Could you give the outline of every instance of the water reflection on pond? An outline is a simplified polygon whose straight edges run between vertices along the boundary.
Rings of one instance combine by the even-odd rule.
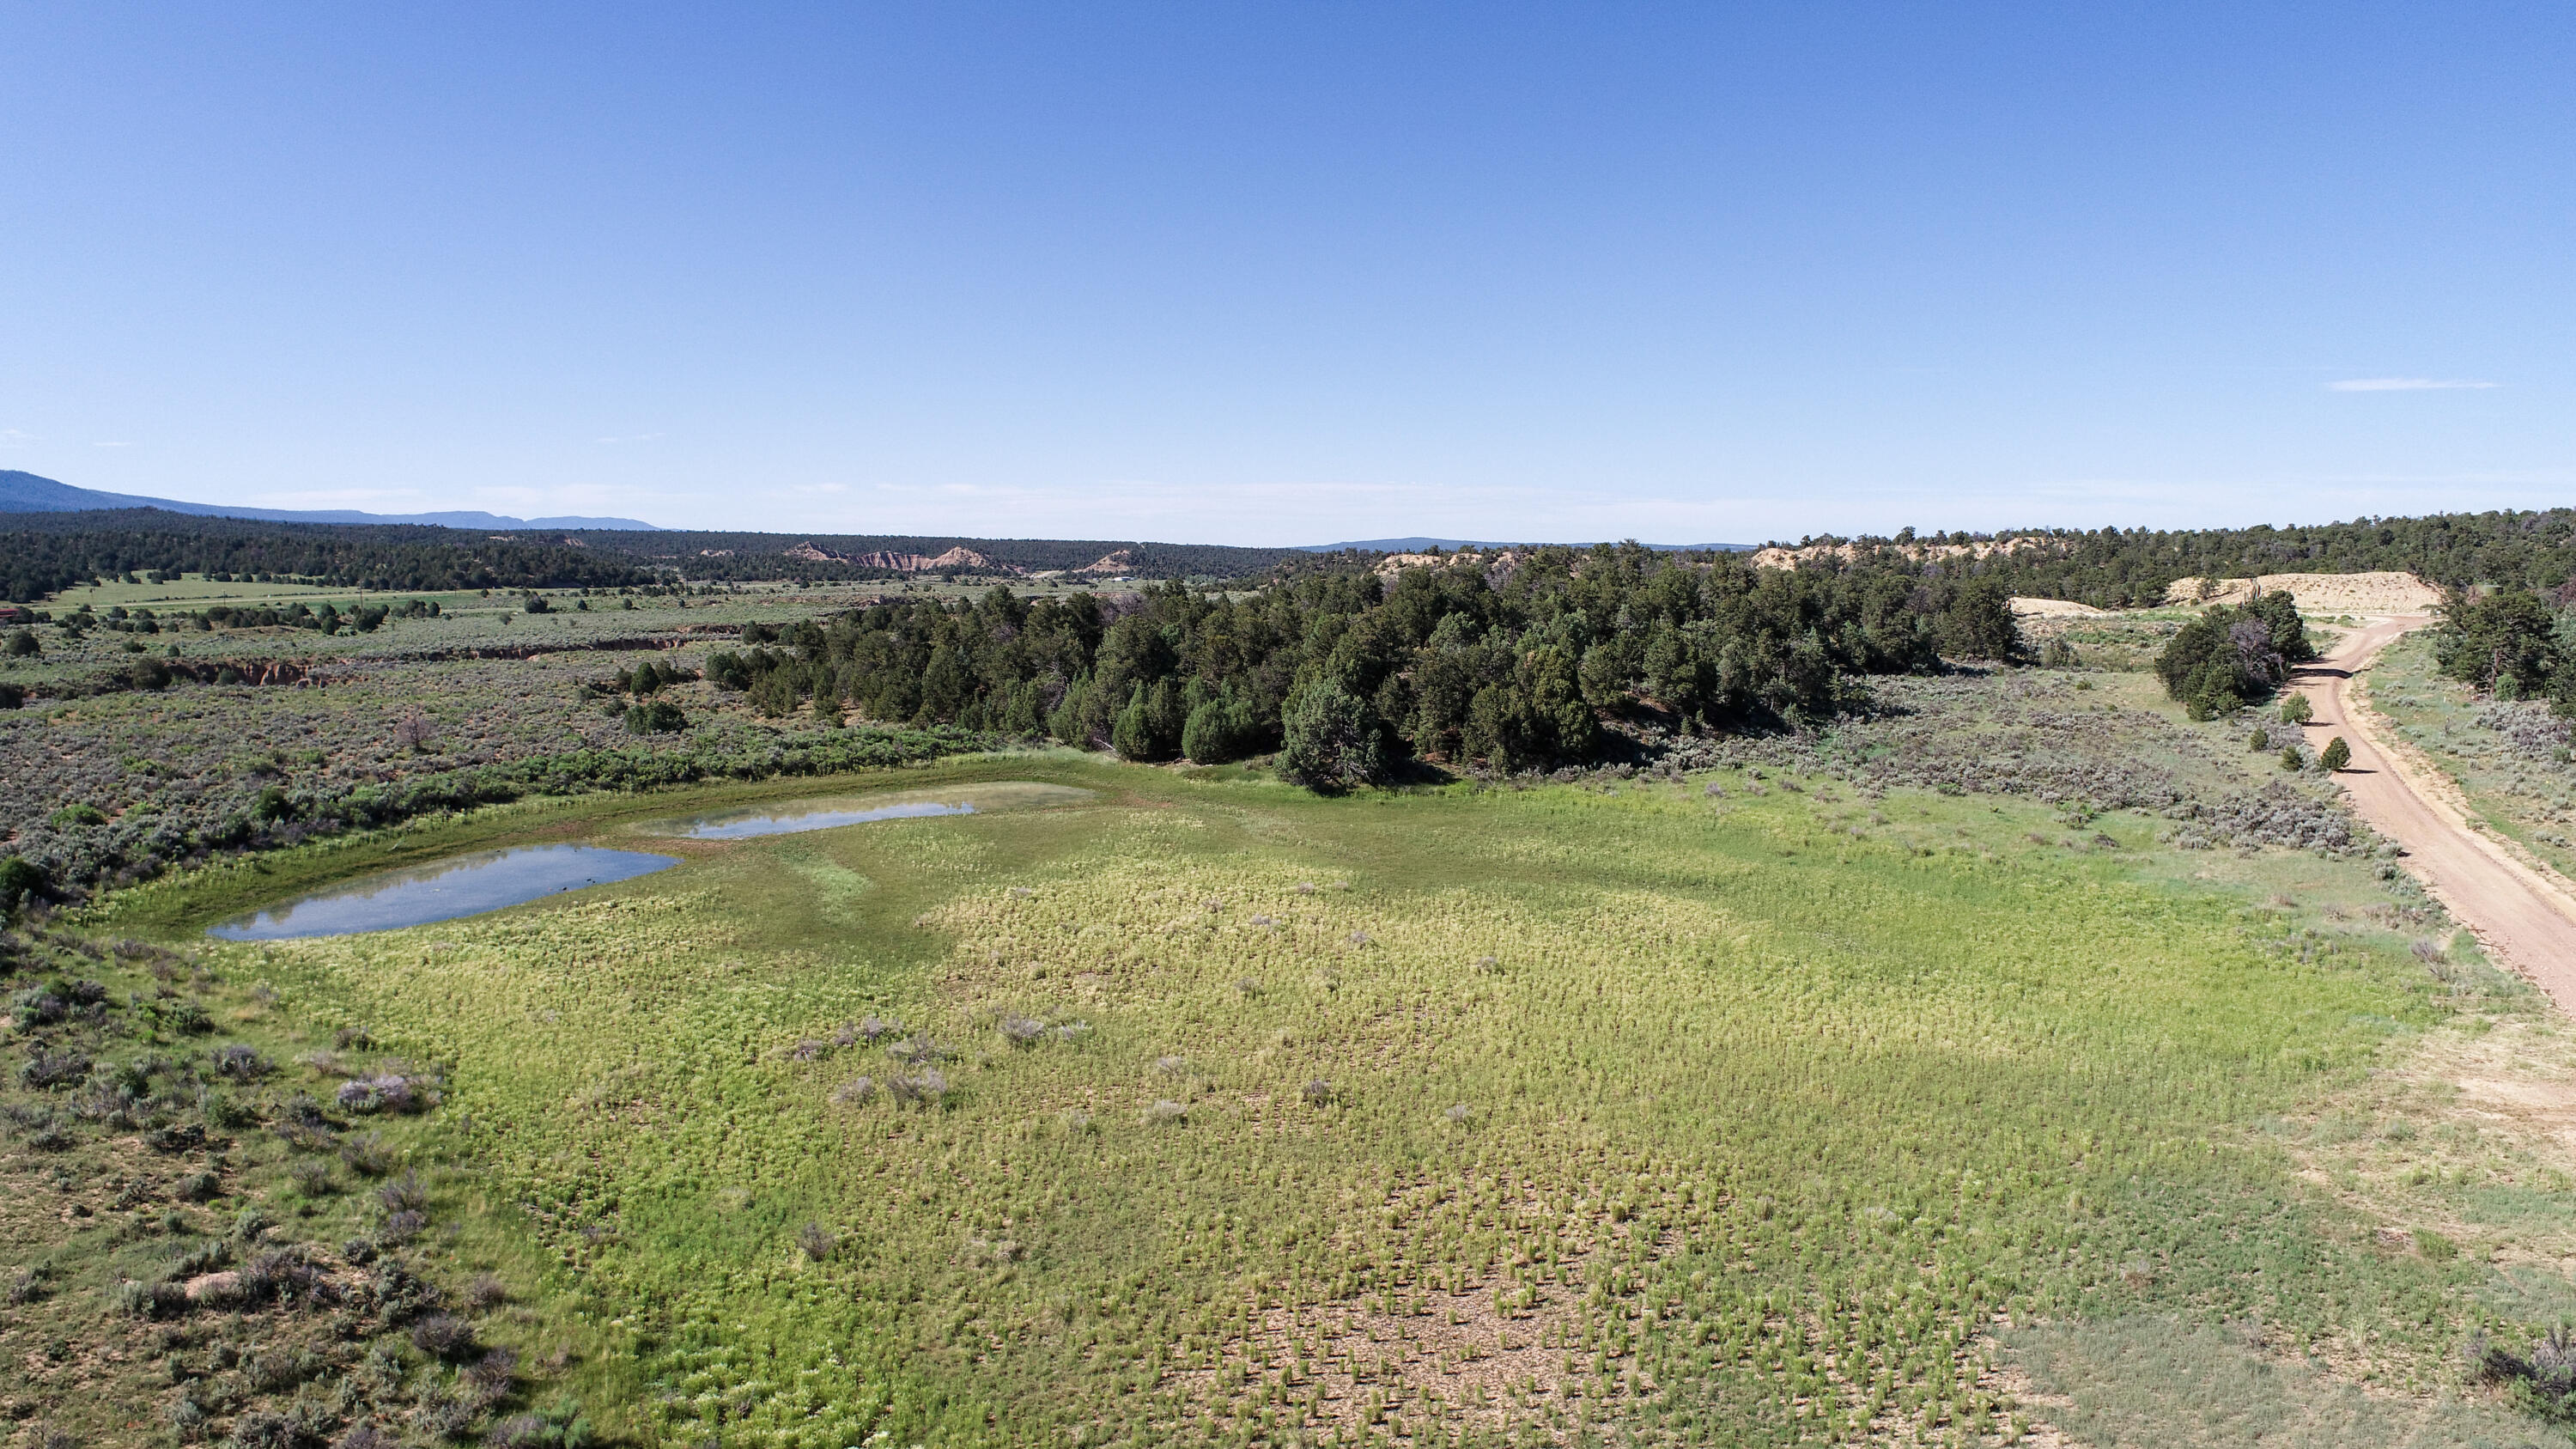
[[[480,852],[364,878],[211,928],[208,934],[226,940],[247,941],[350,934],[407,927],[488,912],[565,891],[632,878],[678,864],[676,857],[582,845],[549,845]]]
[[[693,818],[671,833],[699,839],[731,839],[823,829],[878,820],[975,813],[972,802],[944,803],[925,801],[885,805],[869,808],[805,808],[781,807],[755,812],[738,812]]]
[[[868,796],[802,799],[664,821],[646,828],[655,833],[698,839],[725,840],[827,829],[874,821],[921,818],[1074,803],[1094,798],[1093,791],[1072,787],[1013,782],[960,786],[944,791],[923,791]]]

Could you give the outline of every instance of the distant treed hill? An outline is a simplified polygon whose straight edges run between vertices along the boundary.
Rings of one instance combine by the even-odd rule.
[[[0,516],[0,589],[11,602],[28,602],[95,578],[147,571],[266,575],[314,579],[339,587],[429,591],[474,588],[605,587],[650,583],[653,576],[630,559],[563,543],[558,535],[527,535],[501,539],[434,526],[285,524],[134,509]]]
[[[292,510],[194,502],[84,489],[20,470],[0,470],[0,513],[84,512],[147,509],[192,516],[213,516],[273,522],[385,525],[413,524],[468,529],[503,530],[583,528],[651,530],[654,526],[635,519],[569,516],[525,519],[475,510],[456,510],[419,514],[393,515],[354,510]]]
[[[833,579],[889,577],[903,572],[860,562],[788,556],[788,550],[810,545],[814,551],[860,558],[874,553],[934,558],[961,547],[1018,571],[1082,570],[1123,554],[1120,571],[1144,578],[1208,577],[1236,578],[1267,573],[1284,563],[1311,564],[1315,556],[1293,548],[1255,548],[1110,540],[995,539],[960,536],[838,535],[661,530],[653,532],[580,531],[567,535],[600,552],[624,554],[646,564],[680,568],[692,579],[739,580],[794,578]]]
[[[1102,540],[1045,540],[602,530],[493,533],[436,526],[284,523],[127,509],[0,514],[0,590],[10,602],[27,602],[95,578],[142,571],[286,575],[346,586],[418,591],[469,588],[608,587],[649,583],[671,571],[697,581],[834,580],[899,577],[907,572],[854,561],[867,553],[935,558],[961,547],[1020,572],[1086,569],[1113,560],[1113,572],[1142,578],[1257,577],[1285,565],[1304,573],[1365,563],[1356,555],[1320,556],[1294,550]],[[789,549],[854,556],[852,561],[788,555]]]
[[[1143,578],[1291,578],[1368,569],[1379,554],[1119,541],[672,531],[529,531],[504,534],[432,526],[280,523],[131,509],[0,515],[0,592],[21,603],[98,576],[143,571],[289,575],[345,586],[416,589],[631,586],[669,573],[704,581],[871,579],[917,572],[869,564],[867,554],[934,559],[960,548],[1021,572],[1101,570]],[[1993,577],[2017,593],[2119,608],[2155,604],[2179,577],[2403,570],[2445,586],[2488,583],[2555,591],[2576,580],[2576,508],[2351,521],[2303,527],[2184,531],[2111,529],[1805,540],[1805,545],[1847,545],[1854,564],[1933,577]]]
[[[2311,526],[2185,531],[2144,530],[2044,531],[1999,535],[1928,535],[1900,540],[1869,538],[1850,540],[1859,555],[1894,563],[1908,550],[2001,540],[2039,540],[1976,557],[1917,558],[1914,565],[1928,571],[1999,578],[2017,594],[2068,599],[2106,608],[2141,607],[2161,602],[2168,586],[2185,576],[2248,577],[2269,573],[2339,573],[2387,570],[2412,572],[2434,584],[2455,587],[2481,582],[2554,591],[2576,577],[2576,509],[2561,509],[2360,520]],[[1809,544],[1845,541],[1813,538]]]

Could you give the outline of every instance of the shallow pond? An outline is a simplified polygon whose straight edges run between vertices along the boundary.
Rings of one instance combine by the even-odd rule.
[[[364,878],[211,928],[208,935],[240,941],[350,934],[407,927],[482,913],[575,889],[632,878],[678,864],[676,857],[582,845],[549,845],[480,852]]]
[[[958,786],[944,791],[919,791],[862,796],[801,799],[664,821],[645,827],[649,832],[698,839],[725,840],[827,829],[874,821],[921,818],[1075,803],[1095,798],[1092,790],[1019,781]]]

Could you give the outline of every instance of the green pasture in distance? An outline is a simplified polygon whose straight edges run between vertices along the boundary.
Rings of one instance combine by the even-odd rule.
[[[110,582],[65,589],[41,605],[55,611],[75,611],[85,603],[100,612],[115,606],[194,611],[224,603],[244,607],[388,602],[415,598],[438,601],[443,611],[516,613],[524,593],[539,593],[554,601],[579,596],[580,589],[495,590],[488,597],[475,591],[369,590],[289,583],[217,582],[192,573],[166,584]],[[1004,583],[1023,598],[1063,598],[1086,592],[1115,592],[1145,587],[1143,582],[1115,585],[1014,579],[937,580],[886,580],[819,583],[802,588],[791,582],[764,582],[722,587],[716,597],[691,596],[689,602],[701,610],[724,598],[742,605],[781,604],[846,606],[852,600],[882,596],[929,597],[971,600]],[[636,610],[672,609],[678,601],[650,595],[635,597]],[[614,590],[604,590],[607,601],[594,597],[592,611],[619,610]]]
[[[45,608],[60,611],[78,610],[84,603],[101,612],[113,606],[167,608],[194,611],[221,604],[251,607],[305,603],[397,600],[415,598],[440,601],[442,608],[486,602],[473,591],[376,591],[292,583],[217,582],[192,573],[170,583],[126,583],[115,581],[66,589],[46,600]]]
[[[1666,785],[1315,797],[1250,779],[1106,765],[1057,752],[896,771],[890,788],[1014,779],[1095,789],[1086,806],[911,820],[727,843],[669,842],[681,867],[503,912],[382,935],[209,948],[227,979],[262,983],[311,1037],[362,1026],[387,1050],[450,1065],[447,1107],[390,1131],[437,1171],[437,1212],[526,1308],[490,1330],[531,1357],[569,1349],[574,1383],[602,1427],[650,1443],[1038,1445],[1313,1440],[1763,1444],[1902,1433],[1965,1443],[2013,1432],[1989,1337],[1997,1322],[2227,1321],[2255,1313],[2279,1340],[2336,1352],[2364,1345],[2391,1387],[2440,1382],[2486,1268],[2389,1252],[2246,1124],[2351,1081],[2380,1048],[2458,1011],[2388,932],[2317,935],[2249,897],[2272,878],[2174,879],[2142,818],[2105,817],[2111,845],[2069,850],[2040,806],[1899,792],[1873,803],[1830,781]],[[96,925],[179,940],[246,899],[438,850],[547,838],[622,843],[645,820],[840,789],[813,780],[484,811],[377,842],[321,847],[116,897]],[[2296,870],[2323,895],[2367,895],[2372,866],[2300,858]]]

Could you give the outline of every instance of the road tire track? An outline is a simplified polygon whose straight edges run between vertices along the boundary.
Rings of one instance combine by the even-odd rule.
[[[2361,818],[2404,850],[2404,866],[2479,941],[2493,959],[2532,980],[2564,1010],[2576,1014],[2576,895],[2558,875],[2480,829],[2453,784],[2397,737],[2393,725],[2367,707],[2358,677],[2386,646],[2432,620],[2423,614],[2373,617],[2338,641],[2325,658],[2296,672],[2292,686],[2309,699],[2315,715],[2306,726],[2311,746],[2340,734],[2353,754],[2348,769],[2336,776]]]

